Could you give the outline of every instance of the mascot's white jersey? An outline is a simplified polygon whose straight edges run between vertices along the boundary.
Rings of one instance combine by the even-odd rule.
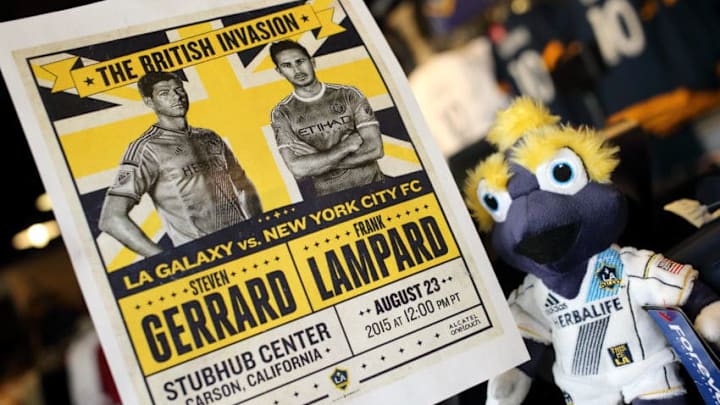
[[[576,297],[567,299],[550,290],[536,276],[528,275],[521,286],[512,293],[509,300],[512,311],[524,337],[546,344],[553,344],[556,360],[553,370],[558,385],[568,392],[574,381],[584,384],[603,384],[607,388],[624,386],[645,372],[673,361],[674,356],[661,332],[644,309],[642,305],[681,305],[685,303],[698,272],[687,265],[682,265],[649,251],[614,246],[590,258],[584,280]]]

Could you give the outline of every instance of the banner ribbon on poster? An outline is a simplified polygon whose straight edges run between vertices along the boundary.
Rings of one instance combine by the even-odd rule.
[[[280,40],[292,37],[314,29],[320,29],[316,36],[320,39],[346,30],[332,21],[334,8],[317,11],[310,5],[301,5],[240,23],[134,53],[94,64],[77,67],[80,57],[72,57],[41,66],[56,77],[52,89],[53,93],[69,90],[75,88],[81,98],[137,82],[146,73],[152,71],[174,71]]]

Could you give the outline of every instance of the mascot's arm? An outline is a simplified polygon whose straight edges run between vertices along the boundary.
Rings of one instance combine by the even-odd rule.
[[[642,260],[647,263],[643,266],[630,266],[643,272],[634,274],[635,279],[642,283],[643,287],[634,289],[635,293],[640,293],[644,302],[657,305],[680,305],[688,317],[694,320],[695,327],[698,331],[707,341],[716,346],[720,344],[720,297],[717,292],[712,289],[698,278],[698,272],[692,266],[676,263],[660,254],[629,248],[623,248],[622,253],[627,261]]]
[[[527,279],[517,290],[512,292],[508,301],[515,321],[519,327],[531,359],[516,368],[511,369],[491,379],[488,383],[486,405],[518,405],[522,403],[530,388],[532,380],[536,373],[545,352],[551,343],[551,334],[550,327],[544,323],[540,310],[532,301],[533,297],[533,282]]]
[[[486,405],[518,405],[522,403],[529,391],[534,376],[540,365],[540,361],[548,347],[547,345],[526,338],[524,341],[530,355],[531,359],[516,368],[511,369],[491,379],[488,383]]]
[[[520,405],[526,397],[531,385],[532,379],[518,368],[513,368],[491,379],[488,384],[487,392],[486,405]]]
[[[716,347],[720,347],[720,296],[708,286],[700,280],[695,280],[692,290],[686,302],[683,306],[683,309],[690,319],[695,319],[694,323],[697,330],[705,339]]]

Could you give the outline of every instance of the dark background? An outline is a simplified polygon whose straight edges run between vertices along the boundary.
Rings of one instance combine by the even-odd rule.
[[[0,265],[8,264],[30,251],[16,251],[11,244],[12,237],[18,232],[36,222],[48,219],[51,214],[38,212],[35,208],[35,200],[44,190],[35,164],[8,93],[4,80],[1,87],[2,99],[2,121],[5,125],[5,157],[0,160],[0,172],[5,180],[6,185],[2,211],[2,226],[0,226]]]
[[[36,165],[9,94],[3,77],[0,89],[2,120],[4,128],[4,155],[0,162],[0,174],[3,178],[4,188],[2,199],[0,234],[0,269],[21,259],[37,256],[42,250],[32,249],[17,251],[11,245],[13,235],[35,223],[53,219],[52,213],[38,211],[35,207],[35,199],[45,191]],[[16,1],[6,3],[0,21],[7,21],[88,4],[93,1],[69,0],[52,0]],[[50,248],[62,245],[62,239],[56,239],[51,244]]]

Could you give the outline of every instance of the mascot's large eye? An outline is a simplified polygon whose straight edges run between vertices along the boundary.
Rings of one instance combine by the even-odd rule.
[[[588,183],[588,177],[582,161],[578,155],[568,148],[562,148],[551,159],[538,166],[536,171],[536,175],[540,189],[561,194],[573,195],[583,188]]]
[[[477,196],[480,202],[487,212],[491,215],[495,222],[504,222],[512,200],[508,192],[489,189],[485,180],[481,180],[477,189]]]

